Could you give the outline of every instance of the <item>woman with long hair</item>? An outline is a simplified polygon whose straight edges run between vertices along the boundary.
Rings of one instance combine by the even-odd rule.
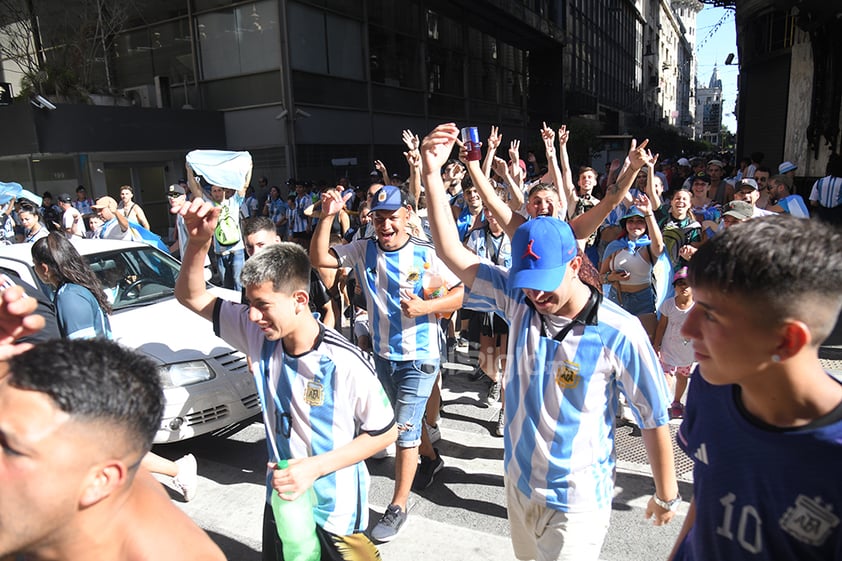
[[[652,340],[654,336],[657,320],[655,313],[655,294],[652,275],[654,265],[663,251],[663,238],[654,216],[649,198],[641,194],[634,200],[635,204],[620,221],[623,232],[622,236],[607,246],[600,269],[604,282],[612,285],[608,297],[630,313],[638,317]]]
[[[35,272],[41,280],[55,288],[53,300],[60,332],[62,338],[73,339],[102,337],[108,339],[112,338],[108,314],[113,310],[99,280],[88,264],[68,239],[61,234],[53,232],[33,244],[31,251]],[[183,495],[186,501],[191,500],[195,494],[197,482],[196,461],[193,455],[189,454],[174,462],[150,452],[143,458],[142,466],[149,471],[171,476],[173,484]]]
[[[100,337],[111,338],[111,330],[107,314],[111,312],[111,306],[99,280],[73,245],[67,238],[55,233],[49,235],[34,242],[31,251],[35,272],[42,281],[54,287],[55,291],[53,298],[61,336],[70,339]]]

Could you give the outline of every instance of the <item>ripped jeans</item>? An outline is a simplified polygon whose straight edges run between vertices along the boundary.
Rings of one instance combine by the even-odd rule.
[[[374,354],[375,367],[379,379],[394,408],[398,430],[397,447],[410,448],[420,445],[421,439],[421,425],[425,412],[426,404],[438,375],[441,360],[437,358],[418,360],[396,361],[385,359]]]

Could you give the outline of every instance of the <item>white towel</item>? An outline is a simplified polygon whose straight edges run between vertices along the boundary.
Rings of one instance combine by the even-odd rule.
[[[193,150],[187,154],[186,160],[189,166],[193,169],[195,174],[203,177],[209,184],[236,190],[242,189],[250,180],[252,168],[252,158],[250,153],[245,151],[199,150]]]

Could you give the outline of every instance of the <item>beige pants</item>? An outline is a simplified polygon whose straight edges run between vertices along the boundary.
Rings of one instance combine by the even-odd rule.
[[[505,481],[508,517],[511,528],[511,537],[515,555],[519,560],[550,561],[597,561],[608,529],[611,512],[610,507],[600,511],[577,513],[569,513],[549,508],[526,498],[507,477]]]

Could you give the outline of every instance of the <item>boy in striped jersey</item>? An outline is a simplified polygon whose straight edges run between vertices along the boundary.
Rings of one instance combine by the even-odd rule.
[[[310,254],[313,267],[352,267],[367,301],[375,365],[380,379],[394,406],[399,431],[397,442],[395,488],[391,502],[378,525],[372,531],[372,538],[383,543],[394,539],[407,518],[407,505],[411,488],[419,490],[431,485],[434,474],[444,467],[441,458],[430,442],[428,433],[422,422],[427,401],[437,378],[440,365],[440,332],[436,314],[449,313],[461,307],[462,290],[458,280],[437,257],[431,244],[410,235],[408,225],[410,214],[409,198],[398,188],[387,184],[373,194],[370,207],[375,238],[358,240],[346,245],[329,246],[330,229],[336,215],[344,206],[343,194],[331,189],[322,194],[322,214],[311,243]],[[431,299],[423,299],[424,278],[439,273],[449,291],[446,295]],[[421,468],[417,467],[420,452]]]
[[[271,492],[278,492],[283,499],[293,500],[313,486],[316,499],[314,514],[324,560],[379,559],[378,550],[363,533],[367,526],[369,477],[363,460],[394,442],[397,434],[393,411],[368,359],[340,334],[316,321],[309,308],[310,261],[303,249],[291,242],[268,246],[248,260],[241,275],[250,306],[219,299],[207,291],[203,274],[203,256],[209,246],[220,210],[199,199],[178,209],[190,235],[175,292],[179,302],[212,322],[218,335],[250,358],[262,407],[270,458],[267,473],[267,493],[264,511],[263,560],[270,561],[281,559],[282,547],[270,505]],[[290,460],[288,469],[274,469],[280,459]]]
[[[615,466],[614,425],[619,393],[624,393],[641,429],[657,489],[646,509],[647,518],[654,516],[656,526],[670,521],[679,502],[667,413],[669,402],[664,375],[641,323],[579,278],[583,261],[571,226],[553,217],[537,217],[518,227],[512,239],[512,266],[509,270],[483,262],[460,244],[451,243],[456,231],[438,172],[456,143],[459,130],[453,123],[440,125],[422,141],[421,152],[431,228],[439,255],[465,285],[465,307],[501,314],[509,324],[508,360],[505,381],[505,407],[504,464],[508,514],[515,555],[520,559],[598,560],[610,518]]]

